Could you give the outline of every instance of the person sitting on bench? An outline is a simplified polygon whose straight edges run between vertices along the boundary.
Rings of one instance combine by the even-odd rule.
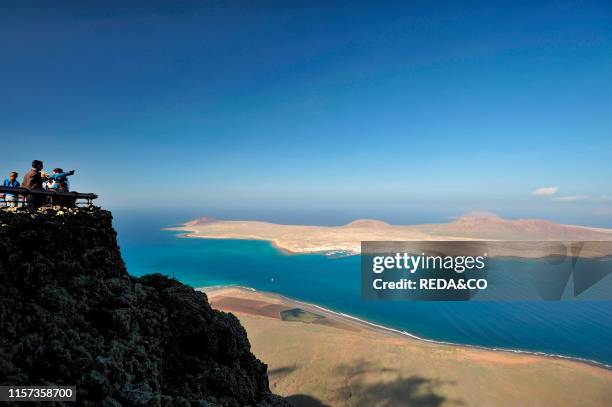
[[[17,188],[21,186],[18,180],[17,182],[18,173],[16,172],[11,172],[8,178],[5,179],[3,186],[11,188]],[[4,199],[6,206],[13,207],[17,207],[17,195],[11,194],[5,194]]]

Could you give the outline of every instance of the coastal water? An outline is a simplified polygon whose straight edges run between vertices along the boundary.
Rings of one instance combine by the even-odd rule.
[[[179,237],[176,233],[160,230],[161,227],[181,222],[184,218],[115,215],[121,248],[129,273],[136,276],[156,272],[170,276],[195,287],[219,285],[239,285],[277,293],[296,299],[315,304],[429,339],[496,348],[515,349],[582,358],[612,365],[612,302],[363,302],[360,295],[360,265],[358,256],[335,258],[315,254],[301,255],[286,255],[264,241],[191,239]]]

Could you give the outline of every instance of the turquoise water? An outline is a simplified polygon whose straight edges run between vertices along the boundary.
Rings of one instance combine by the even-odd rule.
[[[169,218],[164,224],[160,219],[132,219],[123,221],[119,218],[117,225],[122,253],[130,274],[139,275],[156,272],[171,276],[194,287],[235,284],[273,292],[318,305],[430,339],[496,348],[516,349],[583,358],[612,365],[612,302],[362,302],[360,294],[360,265],[358,256],[335,258],[315,254],[301,255],[288,255],[280,252],[265,241],[191,239],[178,237],[175,233],[159,230],[160,226],[172,223]]]

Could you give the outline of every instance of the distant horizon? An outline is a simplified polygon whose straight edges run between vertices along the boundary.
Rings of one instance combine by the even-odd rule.
[[[127,216],[145,219],[156,219],[162,222],[164,226],[172,226],[162,221],[170,219],[173,225],[204,217],[221,220],[258,221],[283,224],[324,226],[341,226],[357,220],[369,219],[382,221],[394,225],[410,225],[434,223],[447,223],[469,214],[476,213],[487,213],[495,215],[505,220],[514,220],[527,219],[542,220],[560,224],[590,227],[612,228],[612,218],[608,222],[592,223],[581,221],[577,217],[574,222],[570,219],[555,218],[543,213],[541,216],[511,216],[484,210],[469,211],[455,215],[446,215],[439,213],[426,212],[402,213],[385,213],[373,211],[363,212],[349,212],[341,210],[296,210],[284,208],[249,209],[229,209],[211,208],[207,209],[187,208],[148,208],[144,211],[140,208],[122,208],[104,208],[112,211],[115,215],[123,221]]]

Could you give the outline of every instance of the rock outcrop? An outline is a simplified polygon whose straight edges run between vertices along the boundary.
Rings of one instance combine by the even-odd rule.
[[[139,406],[205,406],[288,405],[283,399],[270,393],[265,365],[252,354],[245,330],[234,316],[212,309],[205,295],[175,280],[157,274],[136,278],[128,275],[119,250],[110,212],[95,208],[83,209],[44,208],[32,213],[19,209],[1,208],[0,220],[0,385],[76,385],[78,405]]]

